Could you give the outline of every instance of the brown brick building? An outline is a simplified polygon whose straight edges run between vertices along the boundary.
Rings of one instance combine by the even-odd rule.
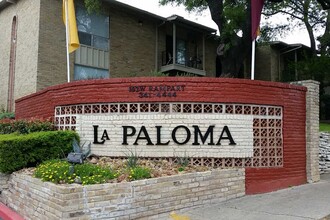
[[[158,72],[167,72],[171,75],[175,75],[180,72],[185,72],[202,76],[215,76],[216,66],[216,50],[217,44],[214,38],[215,30],[184,19],[179,16],[172,16],[167,19],[119,2],[109,0],[104,2],[105,9],[99,14],[88,14],[80,1],[75,1],[78,30],[82,47],[70,55],[71,79],[77,80],[81,79],[98,78],[140,76],[151,76]],[[65,27],[62,21],[62,0],[18,0],[14,4],[13,1],[1,0],[0,5],[0,21],[2,28],[0,35],[0,49],[1,53],[0,68],[1,86],[0,107],[6,110],[12,111],[14,107],[14,100],[25,95],[38,91],[51,85],[65,83],[67,79],[66,70]]]

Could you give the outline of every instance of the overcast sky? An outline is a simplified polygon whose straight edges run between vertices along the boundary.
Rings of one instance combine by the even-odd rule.
[[[190,13],[185,11],[184,7],[173,6],[169,5],[163,6],[159,6],[158,0],[116,0],[127,4],[147,11],[164,17],[168,17],[174,14],[179,15],[187,19],[204,25],[213,28],[217,30],[218,29],[215,23],[211,19],[209,11],[207,10],[201,14],[196,15],[194,12]],[[310,45],[308,35],[306,30],[296,30],[289,35],[282,39],[277,39],[291,44],[294,43],[302,43],[308,46]]]

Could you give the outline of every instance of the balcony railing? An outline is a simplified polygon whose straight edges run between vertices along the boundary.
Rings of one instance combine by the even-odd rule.
[[[182,56],[183,53],[180,53],[181,56],[176,55],[176,60],[175,64],[180,65],[187,67],[193,68],[201,70],[203,69],[202,60],[195,55],[191,55],[191,56],[185,54]],[[162,66],[164,66],[173,64],[173,57],[170,52],[163,51],[162,54]]]
[[[162,64],[161,69],[160,67],[161,72],[183,72],[190,73],[198,75],[206,75],[205,71],[203,70],[203,66],[202,59],[196,56],[187,56],[186,53],[181,53],[176,55],[176,62],[173,63],[173,57],[170,52],[163,51],[162,54]]]
[[[92,67],[104,69],[109,69],[109,52],[104,50],[98,49],[90,46],[84,45],[81,44],[79,49],[76,51],[75,58],[75,64],[77,64]]]

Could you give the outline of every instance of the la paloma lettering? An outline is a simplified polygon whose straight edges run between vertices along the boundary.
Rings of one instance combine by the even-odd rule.
[[[199,145],[203,144],[212,145],[221,145],[221,141],[225,141],[229,142],[229,145],[236,145],[228,126],[223,126],[222,129],[215,129],[214,125],[208,127],[205,133],[202,133],[198,125],[193,125],[191,129],[186,126],[182,125],[178,125],[170,132],[172,137],[168,140],[162,140],[162,126],[156,126],[148,129],[156,129],[156,140],[153,140],[150,136],[148,131],[146,127],[142,126],[138,129],[133,126],[122,126],[122,145],[139,145],[139,142],[142,141],[146,142],[146,145],[169,145],[169,143],[173,141],[174,143],[179,145],[183,145],[187,144],[192,139],[192,145]],[[107,141],[110,140],[108,132],[106,129],[99,133],[99,125],[93,125],[94,131],[94,144],[103,144]],[[180,130],[181,138],[182,139],[178,140],[177,134]],[[98,135],[102,133],[101,137]]]

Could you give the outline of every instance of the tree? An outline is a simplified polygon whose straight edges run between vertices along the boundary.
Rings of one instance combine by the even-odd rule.
[[[220,35],[220,40],[219,44],[224,44],[224,54],[220,58],[222,65],[222,74],[225,75],[237,77],[242,67],[243,62],[251,48],[251,36],[250,5],[250,0],[203,0],[199,1],[193,0],[159,0],[161,5],[169,4],[184,5],[188,11],[201,11],[208,8],[210,11],[212,19],[218,27]]]
[[[317,0],[321,5],[324,10],[326,10],[330,9],[330,0]]]
[[[222,75],[237,77],[242,68],[244,60],[249,56],[251,49],[251,41],[252,43],[251,34],[251,0],[174,0],[159,0],[161,5],[169,4],[180,5],[184,5],[188,11],[201,11],[208,8],[211,14],[212,20],[217,24],[220,35],[220,44],[224,45],[224,53],[220,58],[222,66]],[[268,0],[268,2],[274,1],[275,2],[279,2],[283,0]]]
[[[319,30],[324,26],[327,14],[327,12],[322,10],[320,4],[315,0],[284,0],[282,3],[274,5],[267,5],[263,13],[266,17],[266,19],[276,14],[282,14],[287,16],[288,20],[288,25],[291,30],[294,26],[296,27],[300,27],[304,26],[308,33],[310,41],[311,48],[314,55],[316,55],[317,49],[316,51],[315,31]]]
[[[86,8],[88,12],[89,13],[96,12],[96,13],[100,12],[102,7],[101,2],[101,0],[84,0],[84,3]]]
[[[330,10],[328,10],[327,13],[327,19],[326,19],[324,32],[322,36],[317,39],[320,41],[320,50],[321,56],[330,56]]]

